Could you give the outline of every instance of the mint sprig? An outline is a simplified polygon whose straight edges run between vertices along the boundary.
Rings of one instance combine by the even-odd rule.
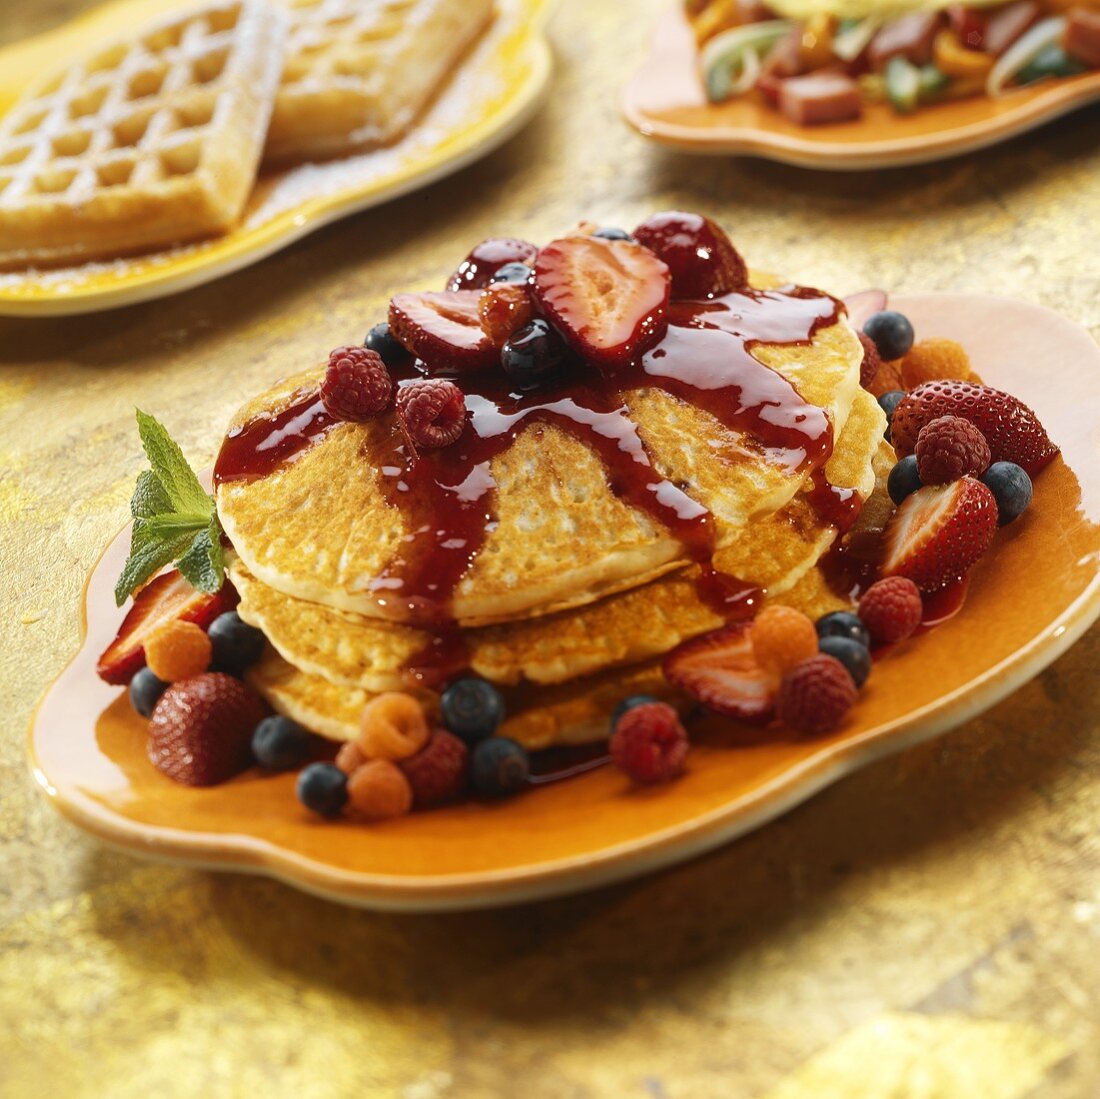
[[[131,502],[133,521],[130,553],[115,588],[115,601],[120,607],[132,593],[167,565],[175,562],[184,578],[198,590],[211,593],[219,590],[224,580],[224,559],[220,529],[213,497],[204,490],[180,449],[163,426],[152,416],[137,409],[136,415],[140,438],[151,467],[139,475]]]

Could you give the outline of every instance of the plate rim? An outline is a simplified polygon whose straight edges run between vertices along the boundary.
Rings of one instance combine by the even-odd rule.
[[[676,151],[706,156],[748,155],[813,170],[840,172],[911,166],[952,158],[979,150],[1023,134],[1100,99],[1100,70],[1046,84],[1018,107],[992,119],[974,122],[950,131],[858,143],[849,141],[821,142],[747,126],[702,127],[663,122],[647,114],[631,99],[634,88],[656,63],[655,46],[664,24],[678,18],[679,8],[670,8],[659,15],[652,30],[647,52],[623,86],[619,96],[619,109],[626,122],[643,137]]]
[[[1100,617],[1100,567],[1087,586],[1041,633],[967,684],[884,727],[829,746],[772,777],[740,803],[723,805],[679,824],[598,850],[527,866],[413,878],[340,869],[247,834],[195,832],[164,826],[144,825],[119,816],[78,789],[57,789],[40,767],[34,745],[44,701],[84,652],[88,631],[88,589],[105,555],[129,530],[124,526],[96,558],[84,581],[80,601],[80,646],[38,699],[27,728],[26,752],[36,784],[63,816],[115,848],[171,864],[214,870],[261,874],[330,900],[377,910],[426,912],[493,907],[542,899],[611,884],[690,860],[749,832],[796,807],[831,784],[873,762],[930,739],[960,725],[1014,692],[1057,659]],[[993,294],[933,292],[891,295],[891,302],[904,309],[910,303],[955,299],[1021,304],[1072,326],[1092,340],[1085,327],[1045,306]]]
[[[310,197],[278,213],[270,222],[257,228],[256,242],[208,263],[199,252],[142,272],[135,281],[113,286],[79,286],[64,292],[52,292],[32,285],[29,291],[0,290],[0,316],[25,317],[79,316],[155,300],[191,290],[237,272],[263,260],[339,219],[372,209],[440,181],[493,152],[517,134],[533,118],[548,96],[555,59],[546,28],[558,0],[515,0],[517,28],[522,28],[521,44],[528,61],[522,82],[508,86],[502,104],[486,119],[481,119],[456,153],[440,157],[433,146],[419,157],[419,168],[401,170],[388,185],[376,190],[361,185],[345,188],[328,195]],[[0,49],[0,56],[38,47],[56,35],[71,33],[83,23],[93,23],[105,10],[124,6],[129,0],[110,0],[52,30]],[[286,227],[274,228],[285,220]]]

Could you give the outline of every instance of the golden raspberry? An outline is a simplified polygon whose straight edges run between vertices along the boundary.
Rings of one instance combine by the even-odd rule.
[[[421,704],[409,694],[390,692],[379,695],[365,706],[361,718],[358,746],[368,759],[394,761],[410,757],[422,749],[429,739],[430,731],[427,717]]]
[[[778,679],[798,663],[818,653],[818,638],[813,622],[803,613],[793,608],[780,605],[774,605],[765,608],[758,614],[751,627],[750,636],[757,662],[764,671]]]
[[[367,762],[367,758],[355,741],[348,741],[341,746],[335,758],[335,765],[345,774],[350,776],[359,767]]]
[[[156,629],[145,643],[144,648],[147,667],[159,678],[167,683],[198,676],[208,669],[212,655],[212,645],[206,633],[196,624],[184,621],[170,621]]]
[[[347,785],[349,814],[368,821],[380,821],[405,814],[411,809],[413,798],[412,788],[404,773],[393,763],[387,760],[377,759],[363,764],[349,777]]]
[[[901,377],[904,389],[912,389],[927,381],[944,380],[970,380],[972,371],[968,354],[962,346],[954,340],[939,338],[928,338],[915,343],[901,361]]]

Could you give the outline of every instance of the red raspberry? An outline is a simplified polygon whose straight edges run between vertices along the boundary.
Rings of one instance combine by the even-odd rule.
[[[686,732],[675,710],[666,703],[653,702],[636,706],[626,711],[619,720],[610,741],[611,757],[616,766],[637,783],[656,783],[670,780],[682,772],[689,745]]]
[[[868,631],[873,644],[881,645],[899,642],[911,636],[920,624],[923,610],[920,592],[915,583],[907,577],[895,576],[877,581],[868,588],[859,601],[858,614]]]
[[[251,765],[251,734],[267,712],[261,700],[238,679],[223,673],[205,673],[170,685],[160,698],[150,718],[147,754],[152,764],[174,781],[193,786],[208,786],[226,781]]]
[[[864,349],[864,353],[860,369],[860,385],[865,388],[869,387],[877,375],[882,364],[881,357],[873,340],[860,330],[857,334]]]
[[[369,420],[385,409],[390,403],[393,384],[381,357],[376,351],[357,346],[337,348],[331,352],[324,380],[321,386],[321,397],[326,411],[337,420],[356,422]]]
[[[777,702],[778,715],[784,724],[800,733],[808,735],[826,733],[838,727],[856,700],[857,690],[850,674],[841,662],[832,656],[820,653],[801,662],[785,675],[781,682]]]
[[[988,467],[990,460],[990,448],[982,432],[970,421],[962,417],[946,415],[932,420],[921,429],[917,438],[915,452],[920,480],[927,485],[946,484],[968,475],[978,476]]]
[[[462,433],[467,418],[463,393],[451,380],[425,379],[411,382],[398,390],[396,401],[398,419],[405,434],[414,447],[433,448],[445,447],[456,441]]]
[[[442,729],[436,729],[425,747],[414,756],[401,760],[398,764],[412,787],[414,803],[417,807],[425,807],[449,800],[462,792],[466,784],[468,748],[461,739]]]

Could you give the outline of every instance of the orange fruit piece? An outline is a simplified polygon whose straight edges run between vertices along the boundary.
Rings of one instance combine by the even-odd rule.
[[[195,677],[207,671],[212,657],[212,645],[205,631],[194,623],[174,619],[159,627],[144,644],[146,664],[151,672],[166,683]]]
[[[349,778],[347,786],[349,811],[355,817],[370,821],[379,821],[402,815],[410,811],[413,800],[412,788],[404,773],[393,763],[387,760],[377,759],[368,762],[357,768]]]
[[[865,388],[873,395],[878,397],[888,392],[906,389],[899,371],[901,360],[894,360],[882,363],[878,371]]]
[[[765,608],[758,614],[750,629],[750,636],[756,661],[764,671],[778,679],[800,662],[818,653],[818,637],[813,623],[809,617],[794,608],[780,605],[774,605]]]
[[[364,706],[357,745],[368,759],[397,761],[414,755],[424,747],[430,736],[430,728],[423,706],[410,695],[398,692],[387,692],[376,697]]]
[[[930,338],[916,342],[901,361],[901,377],[904,389],[912,389],[925,382],[939,380],[970,380],[972,373],[969,357],[964,347],[956,341],[942,338]]]
[[[351,775],[361,766],[367,762],[367,758],[355,741],[348,741],[341,745],[335,758],[335,765],[347,775]]]

